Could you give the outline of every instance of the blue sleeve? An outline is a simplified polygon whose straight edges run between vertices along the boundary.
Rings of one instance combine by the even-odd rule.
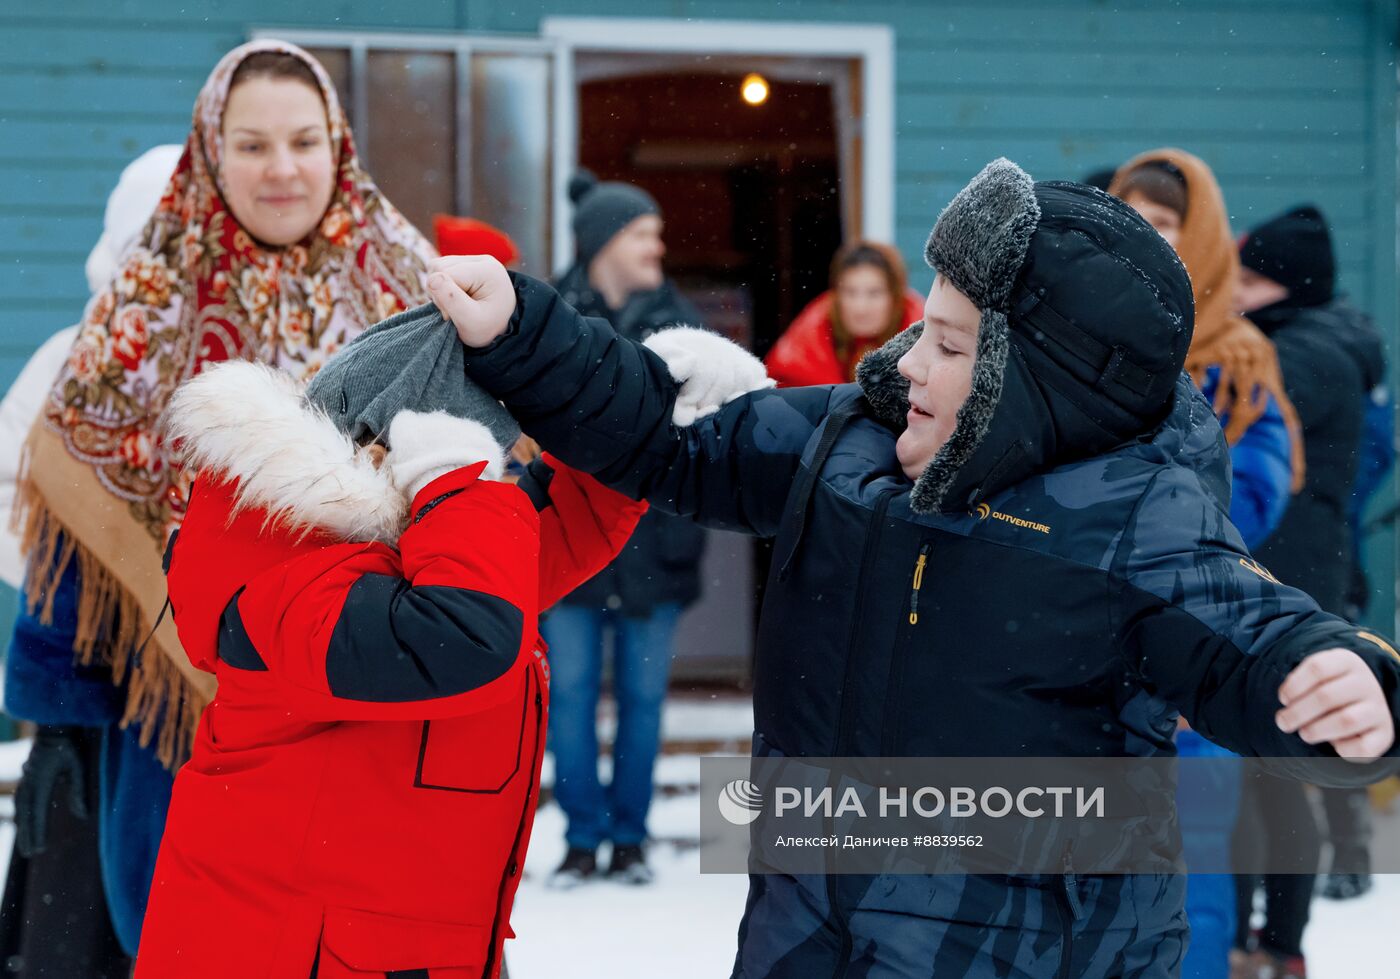
[[[1354,514],[1353,524],[1359,523],[1360,514],[1367,502],[1386,479],[1396,460],[1394,407],[1387,388],[1381,385],[1369,394],[1363,419],[1363,431],[1358,460],[1357,476],[1353,491],[1352,507]]]
[[[1355,652],[1374,673],[1393,717],[1400,717],[1400,655],[1388,639],[1322,611],[1308,595],[1280,583],[1243,551],[1240,540],[1217,507],[1202,492],[1195,474],[1169,468],[1154,480],[1124,530],[1114,564],[1111,610],[1121,649],[1149,692],[1177,709],[1202,736],[1240,755],[1269,759],[1275,772],[1322,785],[1368,784],[1400,769],[1400,741],[1381,760],[1368,764],[1332,764],[1336,756],[1330,745],[1311,745],[1277,728],[1278,689],[1289,674],[1310,654],[1338,646]]]
[[[6,711],[13,716],[40,724],[100,726],[118,722],[123,713],[124,692],[113,684],[110,673],[105,668],[77,666],[73,650],[77,619],[78,571],[74,560],[61,578],[54,596],[52,623],[41,623],[38,610],[29,612],[26,592],[21,591],[19,613],[6,658],[4,695]]]
[[[1230,517],[1250,550],[1256,549],[1278,527],[1288,506],[1292,479],[1290,438],[1279,406],[1273,397],[1269,396],[1264,414],[1249,427],[1237,443],[1230,447],[1232,478]],[[1202,389],[1208,401],[1213,401],[1218,369],[1211,367]],[[1221,418],[1222,427],[1228,422],[1228,415]]]

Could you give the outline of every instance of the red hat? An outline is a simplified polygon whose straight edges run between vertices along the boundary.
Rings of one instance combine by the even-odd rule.
[[[506,233],[480,220],[437,213],[432,220],[438,250],[441,255],[459,255],[482,254],[489,255],[510,266],[520,258],[518,247]]]

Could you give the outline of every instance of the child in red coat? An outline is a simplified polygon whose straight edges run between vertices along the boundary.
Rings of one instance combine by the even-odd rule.
[[[218,676],[218,694],[202,716],[192,760],[178,774],[136,967],[139,979],[410,975],[444,979],[497,976],[536,804],[546,721],[548,669],[537,631],[537,614],[605,565],[624,544],[644,508],[545,456],[515,486],[499,481],[503,448],[482,423],[440,412],[397,411],[387,429],[388,455],[358,445],[286,377],[252,363],[211,367],[180,390],[170,412],[190,465],[200,469],[182,528],[167,553],[169,593],[181,641],[192,662]]]

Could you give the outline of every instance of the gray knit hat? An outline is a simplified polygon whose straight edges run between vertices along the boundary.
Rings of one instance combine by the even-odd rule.
[[[520,436],[520,427],[504,407],[466,377],[463,348],[454,327],[441,316],[435,304],[429,303],[398,314],[371,327],[328,361],[308,385],[306,400],[322,408],[340,429],[357,441],[386,436],[391,421],[402,409],[424,412],[439,411],[485,424],[502,449],[509,449]]]
[[[582,168],[570,181],[569,194],[575,206],[572,222],[579,264],[586,266],[622,228],[638,217],[661,213],[658,204],[647,192],[633,185],[621,182],[599,182],[594,174]]]

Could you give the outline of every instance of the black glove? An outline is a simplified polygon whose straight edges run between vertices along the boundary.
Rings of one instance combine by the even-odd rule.
[[[81,727],[40,725],[30,754],[23,766],[21,779],[15,794],[16,849],[26,860],[46,849],[49,813],[61,780],[67,778],[68,807],[76,818],[86,820],[89,814],[85,793],[84,767],[80,743]]]

